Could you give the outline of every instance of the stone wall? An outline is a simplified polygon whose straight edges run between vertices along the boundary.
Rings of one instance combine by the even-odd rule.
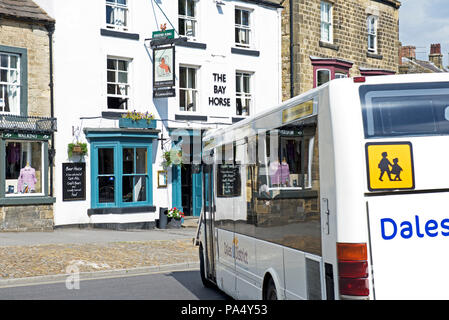
[[[320,27],[321,21],[320,0],[293,0],[293,15],[294,69],[295,95],[302,93],[313,88],[313,68],[310,60],[310,56],[325,58],[336,58],[353,62],[353,66],[350,70],[350,76],[360,75],[359,68],[387,70],[397,72],[398,67],[399,33],[399,11],[396,7],[400,4],[394,0],[384,2],[393,4],[391,5],[370,0],[329,0],[333,5],[333,46],[320,46]],[[284,100],[290,97],[290,54],[289,1],[284,2],[282,35],[283,91]],[[378,54],[368,54],[367,43],[367,17],[372,14],[378,16]]]
[[[27,75],[28,95],[27,116],[34,116],[51,117],[50,69],[49,46],[49,39],[48,32],[45,26],[37,23],[8,19],[3,17],[0,21],[0,45],[27,49],[28,74]],[[53,209],[53,205],[9,205],[0,207],[0,231],[52,231],[54,223]]]
[[[52,231],[54,223],[53,220],[53,205],[26,205],[22,206],[14,206],[0,207],[0,232],[7,231]]]
[[[15,47],[26,48],[28,56],[28,116],[39,116],[50,117],[50,89],[49,85],[50,81],[49,62],[49,41],[48,32],[44,26],[36,24],[28,23],[1,18],[0,23],[0,45],[10,46]]]

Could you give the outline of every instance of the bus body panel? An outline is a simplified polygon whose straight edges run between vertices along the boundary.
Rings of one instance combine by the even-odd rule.
[[[327,264],[332,268],[333,277],[332,282],[327,285],[334,289],[333,297],[337,297],[338,282],[336,277],[338,269],[336,261],[336,247],[335,245],[337,237],[337,195],[335,187],[335,172],[333,128],[329,87],[322,88],[318,100],[318,118],[319,152],[320,192],[320,200],[322,239],[322,248],[323,266]],[[322,277],[324,278],[325,272],[324,267],[322,268]],[[328,296],[322,298],[328,299]]]
[[[337,237],[336,242],[358,243],[367,242],[367,225],[365,211],[365,205],[363,197],[363,191],[366,187],[366,173],[362,113],[360,105],[360,100],[358,92],[358,85],[353,83],[352,79],[343,79],[329,84],[331,105],[333,148],[334,152],[333,159],[327,159],[334,162],[335,170],[335,184],[331,187],[335,188],[336,195],[337,227]]]
[[[262,281],[262,278],[257,269],[256,260],[256,250],[254,238],[248,237],[243,235],[235,234],[234,237],[234,252],[236,268],[236,289],[239,299],[249,300],[260,299],[260,289]]]
[[[449,193],[433,193],[380,196],[367,199],[368,205],[370,232],[370,243],[372,255],[373,276],[376,299],[449,299],[449,276],[447,272],[449,268],[449,256],[447,255],[449,230],[449,216],[446,205],[449,198]]]
[[[237,298],[235,294],[236,286],[235,264],[235,260],[232,256],[232,252],[229,253],[229,245],[232,249],[232,245],[235,233],[220,229],[216,229],[217,239],[216,237],[217,245],[217,254],[216,272],[217,286],[222,290],[231,296]]]

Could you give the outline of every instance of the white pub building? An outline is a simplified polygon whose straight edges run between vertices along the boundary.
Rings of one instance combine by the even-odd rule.
[[[198,143],[204,131],[227,126],[280,103],[282,98],[281,41],[281,6],[277,0],[105,0],[87,1],[34,0],[56,20],[54,44],[55,114],[59,124],[55,139],[56,150],[55,171],[55,226],[88,225],[118,229],[154,227],[160,211],[166,208],[178,207],[187,215],[197,216],[201,213],[202,197],[201,147]],[[154,116],[154,121],[143,121],[145,128],[135,128],[136,120],[127,125],[121,116],[133,111]],[[163,157],[169,150],[182,150],[183,165],[169,165]]]

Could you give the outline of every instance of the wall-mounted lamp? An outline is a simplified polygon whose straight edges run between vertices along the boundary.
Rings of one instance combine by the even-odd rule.
[[[225,5],[225,3],[223,1],[219,0],[214,0],[214,1],[218,7],[219,6]]]

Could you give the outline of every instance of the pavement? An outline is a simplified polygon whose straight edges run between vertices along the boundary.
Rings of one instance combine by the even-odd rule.
[[[198,254],[198,247],[193,245],[193,239],[196,234],[198,219],[187,217],[181,229],[162,229],[118,231],[89,228],[66,228],[56,229],[52,232],[10,232],[0,233],[0,287],[58,281],[63,281],[71,274],[75,272],[79,274],[81,279],[172,271],[198,269],[199,265]]]

